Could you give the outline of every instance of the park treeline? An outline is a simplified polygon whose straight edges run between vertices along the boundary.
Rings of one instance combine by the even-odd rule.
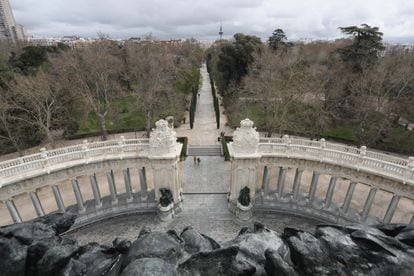
[[[344,34],[344,38],[333,41],[297,42],[289,42],[283,30],[279,29],[275,30],[266,43],[262,43],[259,37],[237,33],[232,40],[220,40],[206,51],[208,70],[223,98],[230,126],[237,127],[241,119],[247,117],[254,120],[258,129],[266,132],[266,136],[278,136],[286,134],[305,136],[317,139],[326,138],[355,145],[365,145],[374,148],[406,154],[414,154],[414,132],[408,129],[407,125],[414,123],[414,51],[411,47],[384,45],[382,35],[378,28],[364,25],[339,28]]]
[[[57,140],[85,137],[97,135],[105,139],[109,133],[120,131],[146,130],[148,134],[155,121],[168,116],[174,116],[178,125],[183,118],[186,108],[188,109],[192,92],[199,87],[200,77],[199,68],[203,59],[203,49],[194,41],[188,41],[177,44],[167,44],[147,42],[139,43],[127,42],[122,44],[108,39],[101,39],[83,48],[72,49],[62,44],[48,47],[34,46],[19,47],[1,46],[0,63],[0,154],[15,151],[21,152],[26,148],[45,142],[53,147]]]

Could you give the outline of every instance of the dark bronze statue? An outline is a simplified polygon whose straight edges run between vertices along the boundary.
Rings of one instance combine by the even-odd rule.
[[[250,190],[246,185],[240,192],[240,194],[238,200],[241,205],[245,206],[249,206],[250,204]]]
[[[170,190],[166,188],[160,188],[161,197],[160,198],[160,203],[162,207],[166,207],[173,203],[173,196]]]

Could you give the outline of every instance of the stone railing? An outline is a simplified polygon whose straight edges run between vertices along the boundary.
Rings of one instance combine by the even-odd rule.
[[[414,185],[414,157],[410,157],[406,159],[374,151],[369,151],[364,145],[360,148],[327,142],[323,139],[317,141],[302,139],[292,138],[285,136],[282,138],[261,138],[258,147],[258,153],[263,157],[275,155],[283,157],[304,159],[329,163],[359,170],[394,179],[405,184]]]
[[[114,140],[90,143],[85,139],[82,144],[51,150],[49,151],[44,148],[42,148],[40,153],[30,155],[19,158],[6,161],[0,163],[0,188],[5,185],[13,183],[13,179],[19,180],[25,177],[30,177],[31,174],[36,174],[45,172],[49,173],[55,169],[63,169],[67,166],[72,166],[98,160],[121,159],[130,157],[143,156],[148,155],[149,145],[149,139],[125,139],[122,135],[119,140]]]
[[[84,225],[88,223],[113,216],[129,213],[145,212],[157,210],[157,205],[161,197],[160,189],[168,190],[172,193],[171,204],[177,209],[181,202],[181,187],[182,171],[179,157],[182,147],[177,141],[176,133],[165,120],[159,120],[149,139],[126,139],[122,136],[116,140],[90,143],[85,139],[82,144],[51,150],[41,149],[40,153],[22,157],[0,163],[0,202],[6,206],[14,222],[22,222],[21,217],[14,201],[18,197],[25,197],[31,200],[37,216],[43,216],[45,212],[38,194],[39,190],[55,198],[58,211],[63,212],[68,210],[79,213],[76,225]],[[77,180],[83,177],[89,177],[90,186],[92,191],[93,199],[85,200],[82,192],[81,185],[88,185]],[[73,195],[64,194],[76,200],[76,205],[67,207],[61,194],[62,184],[66,193],[69,183],[71,183]],[[101,194],[98,178],[106,183],[110,194]],[[132,186],[137,186],[137,179],[133,175],[138,173],[139,179],[139,192],[135,192]],[[125,193],[117,193],[117,184],[125,187]],[[115,179],[114,172],[123,174],[123,179]],[[151,182],[147,183],[147,171],[151,176]],[[26,203],[18,207],[26,209]]]
[[[244,188],[248,186],[254,209],[302,215],[306,217],[312,217],[327,222],[359,222],[366,223],[391,222],[397,209],[402,210],[410,217],[410,223],[414,223],[414,209],[410,210],[410,204],[414,203],[414,157],[404,158],[369,150],[364,146],[359,148],[340,144],[327,142],[323,139],[316,141],[285,136],[281,138],[260,138],[251,120],[247,119],[241,122],[241,127],[234,132],[233,142],[228,145],[232,159],[231,180],[229,200],[231,210],[237,215],[239,210],[238,205],[238,196]],[[351,207],[357,188],[367,194],[366,198],[358,197],[358,203]],[[370,214],[373,206],[385,214],[381,217],[377,217]],[[318,183],[321,175],[330,177],[329,183]],[[290,174],[290,183],[287,179],[288,172],[295,170],[295,175]],[[339,190],[336,186],[337,180],[343,184]],[[308,174],[302,180],[302,174],[305,170]],[[404,203],[399,206],[400,198]],[[343,201],[334,201],[344,197]],[[343,185],[348,185],[346,191]],[[311,180],[309,174],[312,173]]]

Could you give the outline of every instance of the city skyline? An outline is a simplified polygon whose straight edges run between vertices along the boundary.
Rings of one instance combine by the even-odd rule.
[[[345,2],[341,1],[313,0],[305,2],[294,0],[287,2],[262,0],[253,2],[248,0],[238,1],[233,0],[221,1],[190,1],[186,0],[176,1],[157,0],[149,2],[126,0],[120,1],[108,0],[104,1],[58,0],[52,2],[44,0],[12,0],[11,2],[16,20],[25,26],[30,34],[39,37],[52,37],[68,35],[76,35],[86,37],[96,37],[98,32],[107,34],[112,38],[126,38],[152,34],[157,37],[164,38],[193,37],[197,39],[217,39],[221,21],[223,26],[224,38],[231,37],[234,33],[241,32],[267,38],[275,28],[283,28],[290,40],[307,39],[332,39],[343,37],[338,27],[366,23],[380,28],[386,41],[393,42],[409,43],[414,42],[414,20],[411,15],[414,14],[414,3],[408,0],[386,1],[378,1],[370,0],[362,2],[354,0]]]

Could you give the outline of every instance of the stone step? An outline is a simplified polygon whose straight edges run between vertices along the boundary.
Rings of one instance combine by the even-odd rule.
[[[188,149],[187,155],[190,156],[221,156],[222,154],[222,150],[221,145],[212,145],[210,146],[189,146]]]

